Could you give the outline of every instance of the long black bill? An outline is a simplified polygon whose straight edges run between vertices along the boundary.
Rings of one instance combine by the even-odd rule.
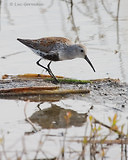
[[[88,63],[89,63],[95,73],[95,70],[92,64],[88,58],[86,54],[85,59]]]

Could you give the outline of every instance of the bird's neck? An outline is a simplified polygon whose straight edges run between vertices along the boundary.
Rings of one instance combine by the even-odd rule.
[[[58,55],[60,56],[60,60],[69,60],[77,58],[81,58],[81,54],[80,56],[76,51],[75,45],[69,45],[71,46],[67,46],[66,49],[65,47],[63,51],[62,49],[62,52]]]

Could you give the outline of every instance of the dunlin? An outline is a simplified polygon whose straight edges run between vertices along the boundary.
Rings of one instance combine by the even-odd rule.
[[[26,39],[22,39],[18,38],[17,40],[19,41],[31,49],[34,53],[38,54],[41,58],[36,62],[37,64],[38,65],[42,67],[48,71],[48,72],[55,81],[58,82],[57,78],[54,75],[50,68],[50,65],[52,61],[57,61],[70,60],[76,58],[83,58],[89,63],[95,73],[95,70],[91,62],[88,58],[86,52],[86,48],[84,45],[80,44],[76,44],[72,43],[69,39],[61,37],[46,37],[44,38],[34,40]],[[44,66],[39,63],[40,62],[42,58],[49,60],[51,60],[50,61],[47,66],[47,67]]]

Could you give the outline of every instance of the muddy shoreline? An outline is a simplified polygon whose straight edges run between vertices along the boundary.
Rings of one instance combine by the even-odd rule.
[[[46,101],[58,101],[62,99],[68,98],[72,99],[85,100],[88,102],[91,102],[97,104],[105,104],[110,103],[108,104],[113,104],[118,107],[116,108],[125,107],[128,103],[128,84],[120,82],[119,80],[107,78],[108,79],[103,79],[91,80],[87,82],[82,84],[74,82],[70,83],[64,82],[64,81],[58,84],[57,85],[50,82],[47,82],[39,78],[29,78],[31,79],[24,78],[18,79],[20,78],[15,78],[13,79],[6,79],[0,80],[0,88],[1,90],[22,88],[29,87],[41,87],[46,86],[44,87],[59,88],[60,88],[60,90],[66,89],[64,90],[85,90],[89,91],[88,94],[81,93],[73,94],[72,93],[66,94],[43,95],[38,92],[37,94],[29,95],[30,94],[25,95],[21,95],[21,96],[17,94],[13,95],[3,95],[1,91],[0,94],[0,98],[3,99],[12,99],[27,100],[39,102]]]

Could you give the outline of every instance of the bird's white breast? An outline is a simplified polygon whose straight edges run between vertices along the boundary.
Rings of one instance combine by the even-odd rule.
[[[30,49],[36,54],[42,57],[44,57],[42,56],[48,54],[39,50],[36,50],[32,48]]]

